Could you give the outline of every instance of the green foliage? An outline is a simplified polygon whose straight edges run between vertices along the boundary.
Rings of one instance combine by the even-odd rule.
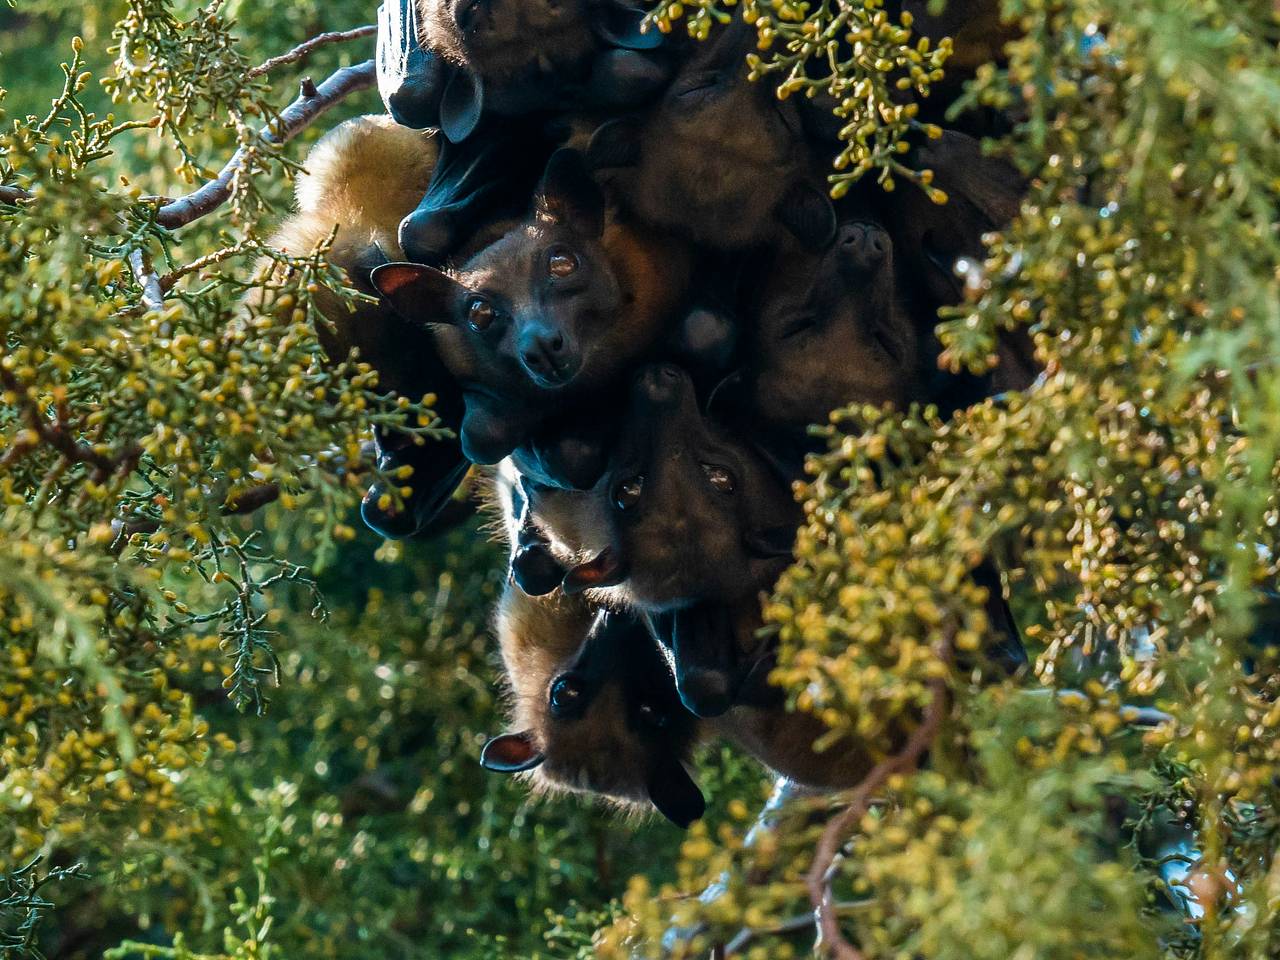
[[[349,296],[322,256],[286,257],[262,243],[267,212],[281,208],[298,151],[261,137],[289,95],[280,77],[251,67],[324,29],[352,28],[372,15],[355,2],[277,5],[127,0],[75,13],[36,1],[0,14],[0,30],[20,38],[0,156],[0,954],[47,953],[198,960],[279,956],[690,957],[730,945],[734,956],[785,958],[813,951],[815,890],[829,925],[822,949],[934,960],[1275,957],[1278,948],[1280,715],[1274,612],[1280,401],[1271,353],[1280,327],[1280,21],[1268,1],[1003,0],[1021,36],[967,88],[966,102],[1010,110],[1016,127],[996,145],[1031,178],[1022,214],[964,274],[969,298],[944,323],[945,364],[985,370],[1012,333],[1032,336],[1045,372],[1035,386],[942,419],[933,411],[840,410],[818,431],[828,448],[810,461],[796,561],[764,608],[781,647],[775,682],[831,727],[826,746],[868,745],[887,765],[863,793],[778,799],[757,824],[761,773],[723,750],[705,760],[713,812],[683,837],[667,826],[620,823],[578,801],[536,801],[473,763],[481,742],[500,722],[486,628],[498,560],[473,526],[419,549],[376,544],[347,518],[377,472],[361,448],[375,423],[429,441],[441,433],[425,405],[383,395],[367,366],[326,363],[314,334],[314,298],[324,288]],[[927,46],[871,0],[848,4],[744,4],[761,37],[753,72],[785,94],[827,98],[846,123],[834,191],[867,174],[930,189],[929,173],[905,166],[905,144],[952,48]],[[1035,657],[1030,677],[1002,682],[974,663],[988,624],[969,571],[986,556],[999,560]],[[224,208],[177,230],[156,222],[162,201],[209,177],[239,147],[246,159]],[[654,22],[703,35],[733,4],[661,3]],[[321,48],[304,68],[315,76],[370,55],[369,46]],[[83,31],[59,77],[32,50],[68,34]],[[927,734],[927,766],[899,751]]]
[[[912,42],[911,14],[900,14],[896,20],[884,10],[884,0],[859,0],[852,2],[771,0],[742,0],[742,17],[757,28],[759,50],[767,56],[749,55],[752,80],[766,79],[777,87],[779,99],[798,93],[828,105],[844,123],[839,137],[846,144],[834,159],[832,197],[842,197],[852,185],[873,169],[882,188],[894,190],[896,176],[925,189],[940,201],[946,197],[932,186],[932,173],[905,165],[901,156],[909,150],[908,135],[917,128],[934,137],[939,128],[918,123],[919,104],[899,97],[904,92],[927,98],[932,84],[943,78],[943,67],[952,49],[949,37],[932,49],[928,37]],[[661,0],[651,15],[654,25],[664,33],[672,30],[672,23],[686,17],[689,35],[705,40],[714,24],[729,22],[738,0]]]
[[[37,872],[42,858],[37,857],[25,866],[0,876],[5,896],[0,901],[0,955],[7,960],[29,954],[40,960],[43,956],[36,947],[38,926],[54,904],[42,895],[41,890],[49,884],[68,879],[88,879],[78,866],[54,868],[42,874]]]
[[[880,804],[851,824],[833,812],[807,813],[850,842],[824,871],[839,929],[868,957],[1268,956],[1276,941],[1277,760],[1276,639],[1264,620],[1276,579],[1277,397],[1272,356],[1280,297],[1276,191],[1280,181],[1278,21],[1271,4],[1005,2],[1022,31],[1005,69],[983,68],[968,101],[1017,110],[1026,117],[1001,145],[1033,180],[1021,216],[966,273],[970,301],[943,327],[947,363],[983,370],[996,361],[1001,336],[1026,329],[1047,372],[1027,393],[999,397],[943,421],[932,411],[842,410],[822,432],[829,450],[811,460],[797,561],[765,609],[782,645],[775,680],[832,727],[832,736],[892,747],[946,682],[952,705],[925,772],[891,778]],[[706,929],[684,956],[743,929],[775,930],[810,901],[797,873],[767,873],[781,863],[810,868],[815,830],[796,826],[734,860],[709,847],[685,852],[690,883],[666,891],[674,910],[626,900],[635,916],[614,929],[621,943],[648,943],[669,924]],[[1029,700],[955,664],[978,648],[987,623],[967,572],[990,554],[999,558],[1035,646],[1035,675],[1046,688],[1083,687],[1064,699]],[[1174,823],[1185,838],[1190,896],[1167,889],[1155,822]],[[1129,728],[1143,704],[1157,704],[1176,718],[1139,738]],[[693,905],[682,898],[727,869],[723,896]],[[1190,903],[1194,927],[1173,911]]]
[[[36,854],[83,857],[93,875],[39,931],[46,942],[82,951],[143,933],[153,955],[264,956],[270,950],[337,956],[357,939],[390,954],[481,951],[494,934],[537,948],[542,936],[517,918],[579,897],[598,906],[610,895],[590,865],[611,863],[601,818],[584,840],[564,813],[528,811],[518,790],[486,781],[473,761],[480,739],[497,725],[484,627],[493,585],[477,573],[453,594],[462,560],[429,596],[415,588],[444,576],[436,566],[399,579],[395,618],[367,606],[367,584],[332,583],[329,608],[316,606],[317,575],[350,568],[375,545],[352,542],[351,507],[378,472],[361,448],[375,423],[429,441],[442,433],[423,405],[381,394],[367,366],[327,363],[314,336],[313,299],[325,286],[343,293],[322,255],[287,258],[263,245],[258,213],[282,205],[286,154],[256,139],[281,93],[245,76],[249,65],[308,36],[314,22],[257,17],[259,49],[243,46],[229,30],[229,8],[149,4],[118,8],[111,93],[132,119],[94,116],[108,105],[84,68],[90,47],[74,41],[62,91],[47,112],[6,122],[0,158],[0,335],[2,339],[0,594],[0,864],[28,864]],[[219,214],[174,232],[156,224],[157,201],[139,187],[172,194],[228,156],[238,142],[259,153],[262,165],[246,164]],[[400,778],[398,808],[357,815],[339,796],[379,791],[385,754]],[[23,10],[16,27],[38,34],[57,25]],[[36,900],[19,950],[35,949],[34,920],[48,905]],[[157,159],[165,141],[179,176],[175,182]],[[270,721],[256,718],[280,681]],[[329,13],[358,24],[357,10]],[[556,845],[564,866],[546,867]]]

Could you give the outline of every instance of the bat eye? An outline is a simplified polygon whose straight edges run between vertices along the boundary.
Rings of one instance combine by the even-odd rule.
[[[668,723],[668,716],[648,702],[640,704],[638,712],[643,722],[652,727],[659,729],[666,727]]]
[[[482,332],[489,328],[495,318],[495,312],[492,306],[487,300],[478,297],[471,300],[468,309],[467,322],[475,331]]]
[[[557,278],[565,278],[576,272],[579,266],[579,261],[576,255],[567,250],[554,250],[548,258],[548,271],[551,276]]]
[[[625,480],[619,484],[615,491],[614,498],[615,504],[619,510],[626,510],[635,506],[640,500],[643,490],[644,477],[640,475]]]
[[[730,473],[724,468],[708,464],[702,464],[708,481],[714,489],[721,493],[730,494],[735,491],[734,481]]]
[[[564,674],[554,680],[549,691],[548,701],[552,715],[557,718],[566,718],[580,715],[585,705],[584,689],[581,679],[573,674]]]

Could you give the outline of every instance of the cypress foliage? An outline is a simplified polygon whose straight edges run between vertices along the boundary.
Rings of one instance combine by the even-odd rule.
[[[376,425],[430,442],[442,434],[428,398],[391,397],[359,359],[328,365],[315,335],[317,294],[356,297],[316,252],[291,258],[264,245],[305,141],[334,119],[374,105],[367,33],[262,71],[254,66],[316,34],[360,26],[371,13],[353,2],[275,5],[126,0],[71,15],[42,2],[0,12],[0,30],[18,41],[4,59],[0,183],[0,956],[235,958],[335,956],[702,956],[1064,960],[1085,957],[1270,959],[1280,951],[1280,791],[1275,618],[1280,400],[1272,353],[1280,330],[1280,14],[1270,0],[1002,0],[1008,58],[981,66],[955,106],[995,106],[1017,121],[991,145],[1030,178],[1021,214],[964,273],[967,302],[944,318],[942,362],[954,369],[988,370],[1003,332],[1028,333],[1045,372],[1032,387],[958,412],[843,409],[818,428],[827,448],[809,462],[797,559],[765,606],[790,704],[827,722],[831,750],[853,740],[881,751],[882,762],[862,788],[835,797],[782,797],[756,819],[769,786],[759,770],[726,750],[704,759],[713,807],[686,837],[667,825],[622,823],[574,801],[534,802],[475,768],[479,744],[499,726],[485,616],[497,588],[494,551],[470,527],[425,545],[382,544],[358,530],[352,508],[373,480],[398,490],[361,446]],[[922,44],[881,2],[747,3],[761,41],[751,69],[784,96],[829,96],[847,125],[831,183],[838,194],[859,178],[947,199],[901,150],[945,76],[952,43]],[[997,682],[970,665],[986,619],[970,569],[997,556],[1034,661],[1027,677]],[[656,26],[703,36],[732,4],[684,0],[655,8]],[[305,70],[299,111],[335,105],[311,127],[282,107]],[[195,190],[236,154],[217,202]]]

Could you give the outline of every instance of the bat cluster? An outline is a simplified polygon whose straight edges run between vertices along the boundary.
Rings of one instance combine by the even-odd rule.
[[[379,80],[391,117],[361,117],[332,131],[313,151],[298,190],[298,213],[282,226],[275,243],[301,253],[338,226],[330,258],[379,301],[355,310],[320,304],[332,323],[321,335],[332,356],[357,348],[390,388],[411,396],[431,391],[457,442],[419,446],[377,436],[383,467],[412,466],[412,495],[400,503],[377,485],[362,505],[366,523],[390,537],[424,531],[473,464],[494,465],[492,491],[510,547],[510,570],[495,621],[513,704],[512,730],[487,743],[481,761],[492,770],[530,773],[535,784],[652,806],[682,826],[702,815],[703,798],[687,767],[698,741],[722,735],[799,784],[826,790],[856,783],[872,765],[871,750],[845,744],[815,753],[820,721],[787,709],[768,679],[775,653],[761,635],[760,599],[790,562],[800,510],[791,493],[810,442],[806,426],[851,403],[960,405],[1028,381],[1031,366],[1009,361],[985,379],[937,372],[937,308],[963,298],[954,262],[982,254],[981,236],[1014,216],[1024,185],[1010,167],[983,154],[976,138],[1002,118],[971,113],[915,145],[908,162],[930,170],[951,201],[937,206],[919,190],[856,189],[833,203],[825,175],[837,147],[829,103],[777,98],[771,84],[747,79],[756,30],[736,18],[700,42],[641,31],[642,11],[619,0],[390,0],[380,13]],[[1002,38],[981,26],[993,3],[949,4],[951,23],[930,21],[925,1],[889,4],[915,13],[918,31],[976,33],[989,60]],[[972,574],[991,589],[989,660],[1015,666],[1023,653],[989,561]]]

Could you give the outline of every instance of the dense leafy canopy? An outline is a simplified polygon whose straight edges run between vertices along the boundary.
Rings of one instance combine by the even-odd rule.
[[[1029,329],[1045,371],[1034,387],[941,419],[932,411],[841,410],[822,428],[829,450],[811,460],[797,560],[765,607],[782,649],[776,680],[831,727],[831,747],[915,728],[929,761],[901,757],[870,795],[789,799],[750,829],[766,790],[763,773],[728,754],[707,758],[714,809],[685,839],[669,826],[622,823],[564,800],[539,804],[480,772],[473,758],[498,721],[486,624],[496,558],[471,527],[430,543],[399,547],[356,532],[351,507],[378,472],[361,447],[374,425],[435,437],[429,399],[388,397],[365,366],[326,366],[314,332],[313,299],[322,286],[348,294],[322,257],[289,258],[263,245],[300,150],[261,138],[303,67],[251,68],[313,35],[367,23],[372,11],[352,2],[275,5],[126,0],[74,12],[31,1],[0,13],[6,110],[0,154],[0,957],[89,955],[129,939],[113,956],[698,956],[717,943],[749,957],[786,957],[811,950],[813,894],[825,895],[826,943],[878,958],[1274,957],[1279,946],[1277,639],[1267,613],[1276,589],[1280,396],[1271,356],[1280,326],[1280,24],[1272,2],[1003,0],[1021,36],[964,93],[1019,117],[1002,149],[1032,178],[1021,216],[965,274],[968,299],[943,325],[944,363],[978,370],[993,362],[1001,330]],[[874,0],[746,5],[761,35],[756,73],[788,94],[829,93],[849,124],[833,187],[868,174],[897,189],[933,188],[898,158],[917,100],[942,78],[951,44],[923,47]],[[993,687],[963,666],[986,625],[968,570],[989,553],[999,557],[1035,662],[1031,676]],[[227,205],[187,224],[165,226],[165,202],[209,178],[240,147]],[[704,0],[659,6],[658,26],[705,33],[728,5]],[[319,48],[304,64],[314,77],[369,56],[368,39]],[[822,83],[807,68],[843,33],[864,45]],[[366,92],[335,113],[374,107]]]

